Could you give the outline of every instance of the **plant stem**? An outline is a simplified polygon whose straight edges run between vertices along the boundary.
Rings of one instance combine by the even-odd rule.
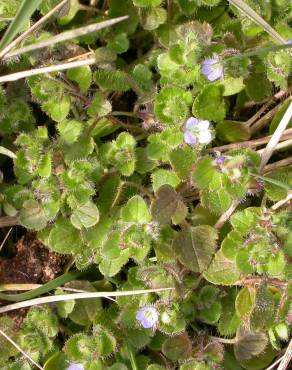
[[[133,352],[129,347],[128,345],[129,356],[130,354],[130,360],[132,368],[132,370],[138,370],[138,368],[136,364],[135,358]]]
[[[267,173],[271,172],[276,169],[289,166],[290,165],[292,165],[292,156],[291,156],[284,159],[270,164],[265,166],[263,170],[263,174],[267,174]]]
[[[291,201],[292,199],[292,192],[289,192],[286,198],[279,201],[272,206],[271,209],[274,211],[283,206],[287,203]]]
[[[258,277],[244,278],[234,283],[233,285],[237,286],[254,285],[258,285],[264,282],[265,282],[268,284],[284,289],[288,286],[288,283],[275,278],[267,278],[264,276],[262,277]]]
[[[275,115],[278,111],[282,104],[291,99],[290,96],[289,98],[279,104],[272,109],[268,112],[250,127],[250,131],[252,135],[253,134],[258,131],[262,129],[267,123],[271,121],[271,120]]]
[[[223,213],[217,221],[215,225],[213,226],[217,229],[219,229],[223,227],[223,226],[229,219],[240,203],[240,201],[235,199],[227,211]]]
[[[273,104],[274,100],[274,98],[271,98],[268,102],[263,105],[251,118],[244,123],[247,127],[250,127],[265,111]]]
[[[132,117],[136,117],[135,113],[131,112],[128,112],[124,111],[126,112],[120,111],[114,111],[110,113],[113,116],[125,116]]]
[[[221,146],[211,148],[206,151],[208,152],[216,151],[225,152],[234,149],[250,148],[254,148],[262,145],[267,143],[270,139],[273,136],[271,135],[257,139],[240,142],[236,143],[228,144]],[[281,141],[287,140],[292,138],[292,128],[285,130],[280,140]]]
[[[4,217],[0,217],[0,228],[15,226],[15,225],[19,225],[19,221],[18,217],[14,216],[2,216]]]
[[[236,338],[230,339],[217,337],[211,336],[210,338],[214,340],[218,341],[224,344],[232,344],[236,343]]]
[[[141,193],[143,193],[148,196],[148,197],[151,201],[153,198],[153,196],[151,192],[147,189],[141,185],[131,181],[125,181],[124,180],[123,185],[127,185],[131,187],[134,187],[141,191]]]
[[[145,132],[141,127],[135,126],[132,124],[127,124],[122,122],[115,117],[110,115],[108,115],[107,118],[113,123],[119,125],[119,126],[134,132],[138,133],[145,134]]]

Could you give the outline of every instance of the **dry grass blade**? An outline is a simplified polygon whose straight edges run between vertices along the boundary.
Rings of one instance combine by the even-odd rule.
[[[9,26],[1,40],[0,45],[0,49],[1,49],[7,46],[21,30],[24,24],[29,20],[31,16],[37,8],[41,1],[42,0],[23,0],[17,13],[14,20],[13,21]]]
[[[23,350],[5,333],[0,329],[0,334],[16,348],[22,355],[28,359],[31,363],[35,365],[38,369],[43,370],[43,367],[42,367],[38,364]]]
[[[18,37],[3,49],[0,53],[0,58],[2,58],[12,49],[30,34],[43,24],[55,13],[62,7],[66,4],[68,0],[62,0],[60,3],[45,15],[38,21],[34,24],[27,30]]]
[[[14,303],[0,308],[0,314],[11,311],[16,309],[38,305],[51,303],[69,300],[76,299],[104,298],[110,297],[123,296],[136,295],[152,293],[172,290],[175,288],[156,288],[158,289],[138,290],[129,291],[107,292],[102,292],[82,293],[70,294],[54,296],[48,296],[39,298],[35,298],[30,300]]]
[[[16,157],[16,156],[13,152],[6,148],[2,146],[0,146],[0,154],[6,155],[7,156],[13,159],[17,158]]]
[[[289,192],[286,198],[279,201],[272,206],[271,209],[274,211],[288,203],[292,200],[292,192]]]
[[[264,29],[277,43],[281,44],[285,44],[288,42],[275,30],[259,15],[247,4],[242,0],[228,0],[230,3],[236,7],[249,18]]]
[[[91,33],[95,32],[101,29],[111,26],[124,20],[128,18],[128,16],[123,16],[100,22],[68,31],[66,31],[41,42],[26,46],[22,48],[17,49],[14,51],[6,55],[5,58],[7,58],[22,54],[28,52],[40,49],[45,47],[49,47],[55,44],[59,43]]]
[[[280,357],[280,358],[276,360],[273,364],[269,366],[266,370],[270,370],[274,369],[279,362],[281,362],[281,361],[283,357]]]
[[[2,249],[12,230],[13,228],[14,227],[10,227],[10,228],[2,242],[0,246],[0,253]],[[0,289],[1,291],[1,287]]]
[[[45,67],[29,70],[19,72],[3,76],[0,77],[0,83],[2,83],[10,81],[15,81],[24,78],[36,75],[48,73],[53,72],[58,72],[62,70],[65,70],[74,68],[86,65],[90,65],[95,64],[96,61],[95,58],[89,58],[87,59],[73,62],[61,64]],[[0,154],[1,152],[1,146],[0,148]],[[6,153],[1,153],[4,154]]]
[[[290,342],[286,351],[282,359],[278,368],[278,370],[286,370],[288,367],[291,361],[292,357],[292,340],[290,340]]]
[[[275,148],[279,142],[282,135],[290,121],[292,117],[292,102],[291,102],[282,119],[276,130],[272,136],[265,149],[263,153],[262,152],[262,157],[259,171],[261,172],[269,160]]]

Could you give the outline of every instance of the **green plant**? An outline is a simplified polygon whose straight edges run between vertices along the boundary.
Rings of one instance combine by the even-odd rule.
[[[66,72],[37,75],[3,85],[0,92],[2,172],[0,202],[2,215],[14,218],[21,226],[33,231],[46,248],[66,257],[80,271],[94,265],[98,271],[87,274],[87,280],[73,280],[60,287],[54,284],[55,294],[69,294],[64,288],[90,291],[131,291],[149,288],[175,288],[170,290],[140,295],[120,296],[114,301],[99,298],[58,302],[56,307],[47,305],[30,309],[19,332],[14,331],[8,316],[3,316],[3,327],[28,355],[47,370],[79,368],[89,370],[159,370],[169,368],[184,370],[239,369],[264,369],[284,349],[290,333],[291,268],[289,264],[292,254],[291,215],[286,208],[292,185],[291,167],[280,168],[291,139],[291,131],[284,133],[287,140],[278,147],[280,164],[262,169],[261,154],[257,149],[259,135],[274,133],[289,105],[281,102],[269,130],[258,124],[256,108],[261,105],[263,114],[278,99],[277,94],[272,98],[272,91],[291,91],[291,44],[276,46],[262,28],[225,1],[177,0],[165,2],[158,0],[109,0],[100,8],[90,9],[73,0],[57,14],[52,25],[22,43],[34,44],[53,36],[55,31],[87,25],[93,17],[97,22],[110,18],[129,15],[124,21],[47,49],[31,50],[3,67],[7,73],[16,70],[73,58],[90,51],[97,64],[93,66],[79,66]],[[291,40],[291,10],[285,1],[247,1],[249,5],[285,39]],[[0,365],[6,369],[28,370],[32,366],[10,346],[7,352],[0,353]],[[39,6],[40,13],[45,14],[57,5],[57,1],[45,0]],[[13,160],[13,173],[8,170]]]

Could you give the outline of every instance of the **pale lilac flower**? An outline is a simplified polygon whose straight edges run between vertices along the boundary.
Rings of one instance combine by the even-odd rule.
[[[216,158],[215,162],[218,167],[219,167],[223,166],[226,159],[226,157],[222,155],[220,155],[220,156]]]
[[[287,43],[288,44],[292,44],[292,40],[288,40]]]
[[[211,142],[212,138],[212,134],[210,128],[210,122],[206,120],[201,120],[194,117],[190,117],[186,122],[185,126],[184,139],[185,142],[190,145],[194,145],[198,142],[200,144],[207,144]]]
[[[84,368],[82,364],[73,363],[72,362],[66,370],[84,370]]]
[[[159,316],[158,312],[155,307],[151,306],[145,306],[143,307],[142,307],[137,311],[136,318],[145,329],[151,328],[155,328],[156,325],[158,321]]]
[[[212,58],[207,58],[203,61],[201,65],[201,69],[202,73],[206,76],[209,81],[214,81],[222,77],[223,75],[223,67],[221,63],[220,64],[219,59],[216,55]]]

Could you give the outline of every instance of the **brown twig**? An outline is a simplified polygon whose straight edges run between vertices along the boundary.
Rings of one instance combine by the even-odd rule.
[[[278,287],[282,289],[286,289],[288,285],[288,283],[275,278],[266,278],[265,276],[261,277],[260,276],[256,276],[254,277],[248,278],[244,278],[234,283],[233,285],[239,286],[252,285],[258,285],[264,282],[265,282],[276,287]]]
[[[214,226],[217,230],[218,229],[222,228],[225,223],[227,222],[235,210],[240,203],[240,200],[234,200],[228,210],[221,215]]]
[[[221,146],[211,148],[207,150],[207,152],[211,152],[216,151],[225,152],[234,149],[251,148],[255,148],[264,144],[268,143],[272,136],[272,135],[252,140],[245,141],[236,143],[228,144]],[[290,129],[285,130],[280,140],[281,141],[287,140],[292,138],[292,128],[288,128]]]
[[[16,226],[14,225],[19,225],[19,221],[18,217],[14,216],[2,216],[4,217],[0,217],[0,228],[7,227]]]
[[[291,201],[292,199],[292,192],[289,192],[286,198],[283,199],[274,204],[274,205],[270,208],[274,211],[283,206],[287,203]]]
[[[283,141],[275,146],[274,151],[274,152],[277,151],[288,148],[292,146],[292,138],[284,141]],[[261,149],[257,151],[259,154],[262,154],[264,150],[265,149]]]
[[[271,110],[268,112],[250,127],[250,131],[252,135],[253,134],[258,131],[262,129],[274,116],[282,105],[283,104],[282,102],[276,106]],[[287,100],[288,100],[291,98],[289,97]]]
[[[273,170],[284,167],[292,165],[292,156],[291,156],[282,160],[266,165],[263,170],[263,174],[266,174],[273,171]]]
[[[107,117],[111,122],[120,126],[121,127],[125,128],[127,130],[138,133],[142,133],[145,134],[145,130],[142,128],[138,126],[134,126],[133,124],[127,124],[119,120],[116,117],[109,115]]]
[[[274,100],[273,96],[272,98],[268,100],[269,101],[265,103],[251,118],[247,120],[244,124],[248,127],[252,126],[254,122],[256,122],[259,117],[273,104]]]

